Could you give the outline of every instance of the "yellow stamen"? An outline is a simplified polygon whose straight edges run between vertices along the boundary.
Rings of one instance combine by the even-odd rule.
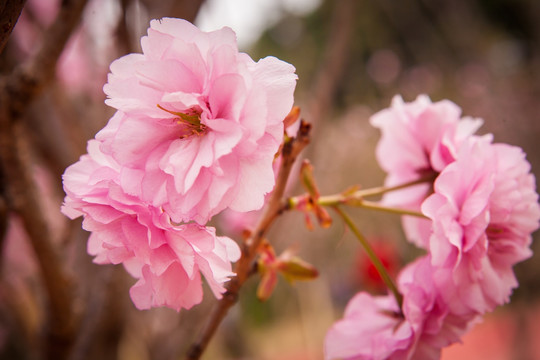
[[[158,108],[170,114],[177,116],[179,118],[175,121],[180,125],[184,125],[185,129],[188,133],[180,136],[181,140],[192,135],[197,135],[199,136],[205,133],[207,129],[206,125],[202,124],[200,118],[200,114],[195,111],[190,114],[169,110],[163,107],[159,104],[156,104]]]

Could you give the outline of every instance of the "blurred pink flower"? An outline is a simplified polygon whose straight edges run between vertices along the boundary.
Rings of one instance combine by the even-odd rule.
[[[165,18],[152,21],[147,35],[141,39],[143,54],[129,54],[113,62],[104,90],[108,96],[106,103],[118,110],[109,123],[96,137],[102,143],[102,150],[113,157],[122,167],[131,173],[132,183],[128,184],[135,195],[156,207],[160,207],[177,223],[193,220],[203,225],[214,215],[227,208],[242,212],[260,209],[264,202],[264,196],[274,187],[273,159],[283,139],[283,120],[292,108],[296,78],[294,66],[272,57],[263,58],[256,63],[246,54],[238,52],[234,31],[227,28],[205,34],[185,20]]]
[[[217,298],[225,291],[223,285],[233,274],[230,262],[238,260],[240,253],[237,244],[229,238],[216,236],[214,229],[193,223],[187,224],[175,225],[161,209],[150,206],[131,194],[132,189],[121,186],[123,182],[132,175],[129,169],[122,168],[112,157],[101,152],[99,141],[91,140],[88,144],[88,154],[81,157],[80,161],[69,167],[63,177],[66,196],[62,212],[72,219],[84,215],[83,228],[92,232],[88,242],[88,252],[95,257],[94,262],[102,264],[108,263],[117,264],[122,263],[125,267],[138,281],[131,289],[130,293],[133,301],[139,309],[147,309],[154,306],[167,306],[174,309],[189,308],[201,301],[202,295],[201,272]]]
[[[44,32],[43,30],[52,24],[58,13],[60,6],[60,0],[28,0],[21,14],[13,31],[13,38],[16,43],[21,55],[33,54],[39,47],[42,36]]]
[[[256,225],[257,221],[261,215],[261,210],[246,212],[238,212],[227,209],[219,214],[217,218],[217,227],[222,231],[226,233],[235,238],[239,238],[242,237],[245,231],[251,231]]]
[[[493,310],[495,306],[508,302],[512,289],[518,286],[511,266],[531,256],[531,233],[539,227],[540,213],[534,177],[530,172],[530,166],[520,148],[504,144],[492,144],[490,136],[471,138],[461,146],[456,161],[445,168],[435,182],[434,192],[422,205],[423,213],[434,221],[429,247],[435,268],[434,278],[439,288],[443,289],[445,298],[455,312],[475,311],[481,313]]]
[[[1,271],[5,274],[7,281],[13,284],[22,283],[24,278],[29,278],[36,273],[37,268],[35,256],[23,224],[21,219],[16,215],[9,215],[7,219],[7,227],[4,241],[2,245],[2,256]],[[59,215],[57,211],[55,214]]]
[[[366,293],[359,293],[349,302],[343,319],[334,324],[327,334],[325,341],[325,359],[333,359],[357,360],[364,359],[419,359],[424,360],[439,359],[441,350],[445,346],[458,341],[474,319],[474,315],[470,316],[458,316],[451,313],[437,291],[431,278],[431,266],[429,257],[423,257],[406,267],[401,273],[399,279],[399,288],[403,295],[403,312],[401,313],[393,295],[374,297]]]
[[[460,118],[461,110],[457,105],[447,100],[432,103],[427,95],[421,95],[413,102],[405,103],[399,95],[393,98],[391,107],[372,115],[370,123],[381,130],[381,138],[376,149],[377,159],[380,165],[387,173],[385,181],[385,186],[395,186],[419,179],[426,176],[435,175],[443,170],[445,166],[454,161],[457,147],[465,139],[476,131],[481,125],[482,121],[478,119]],[[424,183],[404,189],[385,194],[383,201],[390,205],[408,208],[419,211],[422,202],[430,190],[432,184]],[[408,239],[412,241],[421,247],[426,247],[429,234],[430,225],[428,221],[409,217],[403,217],[403,223]]]
[[[106,66],[98,63],[94,51],[95,49],[90,46],[91,40],[85,27],[81,27],[72,34],[58,61],[56,69],[57,77],[64,87],[69,90],[69,94],[86,94],[97,97],[102,97],[103,95],[101,88],[107,72]]]

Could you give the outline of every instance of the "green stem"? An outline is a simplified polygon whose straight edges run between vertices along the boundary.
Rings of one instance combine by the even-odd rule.
[[[403,301],[403,297],[392,280],[385,268],[371,246],[367,240],[359,230],[349,216],[337,206],[334,206],[335,211],[342,217],[346,224],[348,226],[359,241],[381,277],[386,285],[393,294],[398,304],[401,312]]]
[[[430,175],[398,185],[389,187],[383,186],[360,190],[358,190],[349,194],[343,194],[343,193],[325,196],[321,196],[318,200],[318,204],[322,206],[334,206],[347,203],[358,204],[358,200],[361,200],[366,197],[382,195],[388,192],[399,190],[423,183],[434,181],[434,175],[430,174]]]
[[[360,200],[362,201],[355,202],[355,205],[368,209],[382,211],[400,215],[408,215],[417,217],[426,218],[426,216],[420,212],[417,211],[400,208],[386,206],[379,203],[365,200]]]

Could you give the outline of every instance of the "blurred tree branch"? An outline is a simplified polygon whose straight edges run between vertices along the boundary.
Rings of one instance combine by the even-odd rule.
[[[57,61],[67,41],[80,19],[87,0],[75,0],[71,1],[63,1],[58,16],[46,33],[41,47],[35,55],[20,65],[11,74],[0,78],[0,162],[6,189],[9,209],[20,215],[32,246],[36,254],[48,299],[48,313],[49,317],[44,342],[47,357],[53,359],[66,358],[73,343],[75,335],[74,329],[75,323],[73,308],[73,287],[52,243],[53,234],[44,216],[44,211],[37,185],[31,172],[32,168],[31,150],[28,145],[27,136],[21,122],[22,117],[29,105],[53,79]]]
[[[327,41],[325,55],[315,77],[312,94],[309,98],[308,112],[312,123],[316,124],[325,117],[333,105],[333,100],[339,83],[345,73],[346,63],[349,58],[352,37],[354,30],[354,22],[356,10],[356,0],[342,0],[335,3],[331,23],[331,32]]]
[[[25,4],[26,0],[1,0],[0,3],[0,54],[3,50],[16,23]]]
[[[150,0],[143,0],[150,12],[150,18],[160,18],[165,16],[170,17],[178,17],[193,22],[195,19],[201,7],[205,0],[168,0],[157,2]]]

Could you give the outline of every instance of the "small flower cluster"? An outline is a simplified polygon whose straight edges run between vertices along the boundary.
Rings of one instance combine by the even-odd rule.
[[[454,104],[448,101],[433,103],[424,95],[411,103],[404,103],[400,97],[394,98],[392,106],[374,115],[370,121],[383,132],[377,148],[378,161],[387,173],[386,185],[391,186],[422,179],[436,178],[433,184],[428,182],[390,193],[383,199],[385,203],[421,211],[428,219],[406,217],[403,221],[405,232],[410,241],[427,250],[427,254],[406,267],[400,273],[397,284],[403,298],[401,308],[393,295],[374,297],[362,291],[349,302],[343,319],[337,322],[328,332],[325,344],[326,359],[439,359],[442,348],[456,342],[485,313],[509,301],[512,290],[518,285],[512,269],[515,264],[531,256],[531,233],[539,227],[540,213],[534,178],[522,149],[510,145],[493,143],[491,135],[478,136],[474,134],[481,124],[480,120],[460,117],[461,110]]]
[[[71,218],[84,217],[83,228],[91,232],[87,251],[95,257],[95,263],[121,264],[138,280],[130,292],[133,301],[140,310],[156,306],[167,306],[177,310],[195,305],[202,300],[201,272],[217,298],[225,291],[223,284],[232,276],[231,263],[239,258],[240,252],[236,243],[229,238],[216,236],[215,228],[205,226],[211,217],[226,209],[245,212],[262,208],[266,194],[272,190],[275,180],[273,161],[283,139],[284,129],[283,120],[292,108],[296,77],[293,66],[270,56],[255,62],[246,54],[239,53],[234,32],[228,28],[206,33],[184,20],[166,18],[152,21],[147,35],[141,39],[142,54],[129,54],[113,62],[104,90],[108,97],[106,103],[117,110],[106,126],[88,144],[88,153],[67,169],[63,177],[66,196],[62,212]]]

